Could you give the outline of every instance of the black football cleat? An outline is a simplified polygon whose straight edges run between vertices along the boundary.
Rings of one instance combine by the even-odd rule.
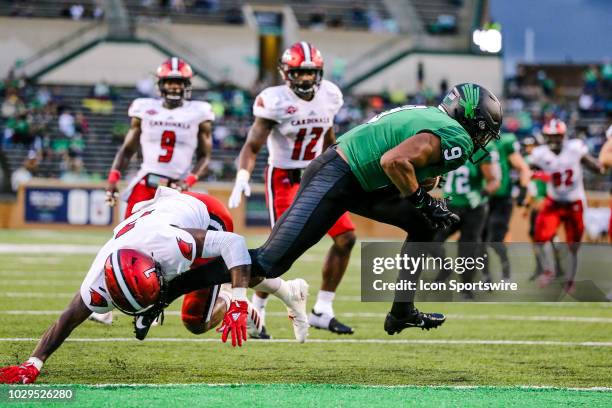
[[[402,318],[397,318],[390,313],[387,314],[384,324],[384,330],[390,335],[401,332],[403,329],[410,328],[420,328],[423,330],[428,330],[439,327],[445,322],[446,318],[443,314],[437,313],[424,313],[414,309],[412,313],[408,317]]]
[[[153,308],[143,314],[135,316],[133,321],[135,337],[141,341],[145,339],[154,321],[159,317],[159,321],[160,325],[163,324],[164,316],[163,311],[158,308]]]
[[[265,325],[261,327],[263,328],[259,334],[254,334],[250,333],[249,336],[250,338],[255,339],[264,340],[268,340],[272,338],[271,335],[270,335],[267,333]]]
[[[327,330],[333,333],[341,335],[345,334],[350,335],[354,333],[353,328],[344,324],[335,318],[330,315],[322,313],[316,313],[313,308],[309,317],[309,322],[310,326],[319,329]]]

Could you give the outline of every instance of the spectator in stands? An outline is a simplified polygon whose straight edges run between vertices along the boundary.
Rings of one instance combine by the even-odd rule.
[[[172,11],[179,13],[181,13],[185,12],[186,8],[185,4],[183,0],[171,0],[171,7]]]
[[[71,19],[74,20],[81,20],[84,14],[85,9],[83,5],[78,3],[72,5],[69,10]]]
[[[242,25],[244,23],[244,19],[243,14],[241,9],[236,7],[232,7],[228,9],[227,10],[225,16],[224,21],[228,24]]]
[[[102,100],[106,100],[111,99],[112,93],[110,85],[108,84],[106,80],[101,80],[94,84],[93,89],[92,87],[91,93],[92,97]]]
[[[32,144],[33,138],[30,130],[31,120],[27,112],[22,110],[19,115],[15,117],[11,117],[7,122],[7,129],[11,129],[11,142],[14,144],[19,144],[28,147]]]
[[[80,111],[77,111],[75,118],[75,128],[76,132],[82,136],[87,135],[89,132],[89,124],[87,119],[84,114]]]
[[[366,12],[361,6],[356,5],[352,7],[351,12],[351,18],[352,24],[358,27],[365,27],[369,24],[368,23]]]
[[[325,14],[322,9],[318,8],[316,8],[311,12],[309,16],[309,20],[308,24],[310,29],[315,30],[324,30],[325,28]]]
[[[73,138],[76,134],[76,130],[75,119],[70,110],[66,108],[63,108],[58,119],[58,127],[62,136],[69,139]]]
[[[140,97],[154,97],[156,94],[156,87],[152,77],[149,74],[139,79],[136,85],[137,90]]]
[[[19,96],[16,89],[12,88],[8,88],[6,92],[6,97],[1,107],[1,111],[2,117],[6,119],[16,117],[21,114],[25,110],[25,106],[23,102]]]
[[[18,192],[19,186],[26,183],[32,179],[36,174],[38,167],[38,159],[36,153],[31,151],[29,152],[27,157],[24,161],[21,167],[20,167],[14,171],[11,176],[11,187],[14,192]]]
[[[60,175],[60,180],[67,183],[74,183],[85,182],[90,181],[91,177],[87,173],[84,166],[83,161],[80,157],[68,157],[68,161],[66,170]]]

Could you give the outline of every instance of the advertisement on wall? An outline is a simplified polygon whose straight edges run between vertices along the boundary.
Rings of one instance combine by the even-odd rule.
[[[113,210],[105,203],[105,191],[101,189],[78,188],[74,189],[66,188],[25,187],[25,222],[37,223],[104,226],[113,223]]]

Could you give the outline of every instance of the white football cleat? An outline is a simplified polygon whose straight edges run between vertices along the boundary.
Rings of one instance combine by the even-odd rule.
[[[263,322],[257,309],[249,302],[248,305],[247,331],[250,337],[255,338],[259,338],[262,332],[263,328]]]
[[[112,311],[110,311],[102,314],[98,313],[93,313],[89,316],[89,320],[91,320],[95,322],[107,325],[111,325],[113,321],[113,316]]]
[[[308,335],[309,324],[306,309],[306,305],[308,294],[308,290],[309,286],[305,280],[301,279],[295,279],[286,282],[291,290],[291,299],[286,304],[289,318],[292,322],[296,340],[301,343],[305,342]]]

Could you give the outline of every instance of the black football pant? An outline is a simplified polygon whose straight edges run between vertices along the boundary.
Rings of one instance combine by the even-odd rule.
[[[489,204],[489,214],[483,235],[483,240],[485,247],[490,246],[499,256],[502,268],[502,274],[503,278],[510,278],[510,265],[508,257],[507,250],[504,240],[505,236],[508,231],[513,208],[513,201],[511,197],[490,197]],[[489,262],[486,262],[483,274],[489,276],[489,270],[488,266]]]
[[[308,165],[303,175],[299,190],[292,204],[276,223],[267,241],[259,248],[250,250],[252,261],[252,276],[274,278],[284,274],[301,255],[320,240],[343,213],[347,211],[384,223],[400,227],[408,233],[407,241],[420,242],[431,241],[434,233],[425,217],[407,199],[400,197],[399,192],[394,186],[367,192],[363,189],[347,164],[338,154],[333,146]],[[231,281],[231,277],[220,257],[213,262],[183,273],[169,283],[167,302],[171,301],[183,294],[197,289]],[[418,274],[407,276],[401,270],[399,279],[418,280]],[[414,297],[408,297],[404,294],[402,299],[409,301]]]

